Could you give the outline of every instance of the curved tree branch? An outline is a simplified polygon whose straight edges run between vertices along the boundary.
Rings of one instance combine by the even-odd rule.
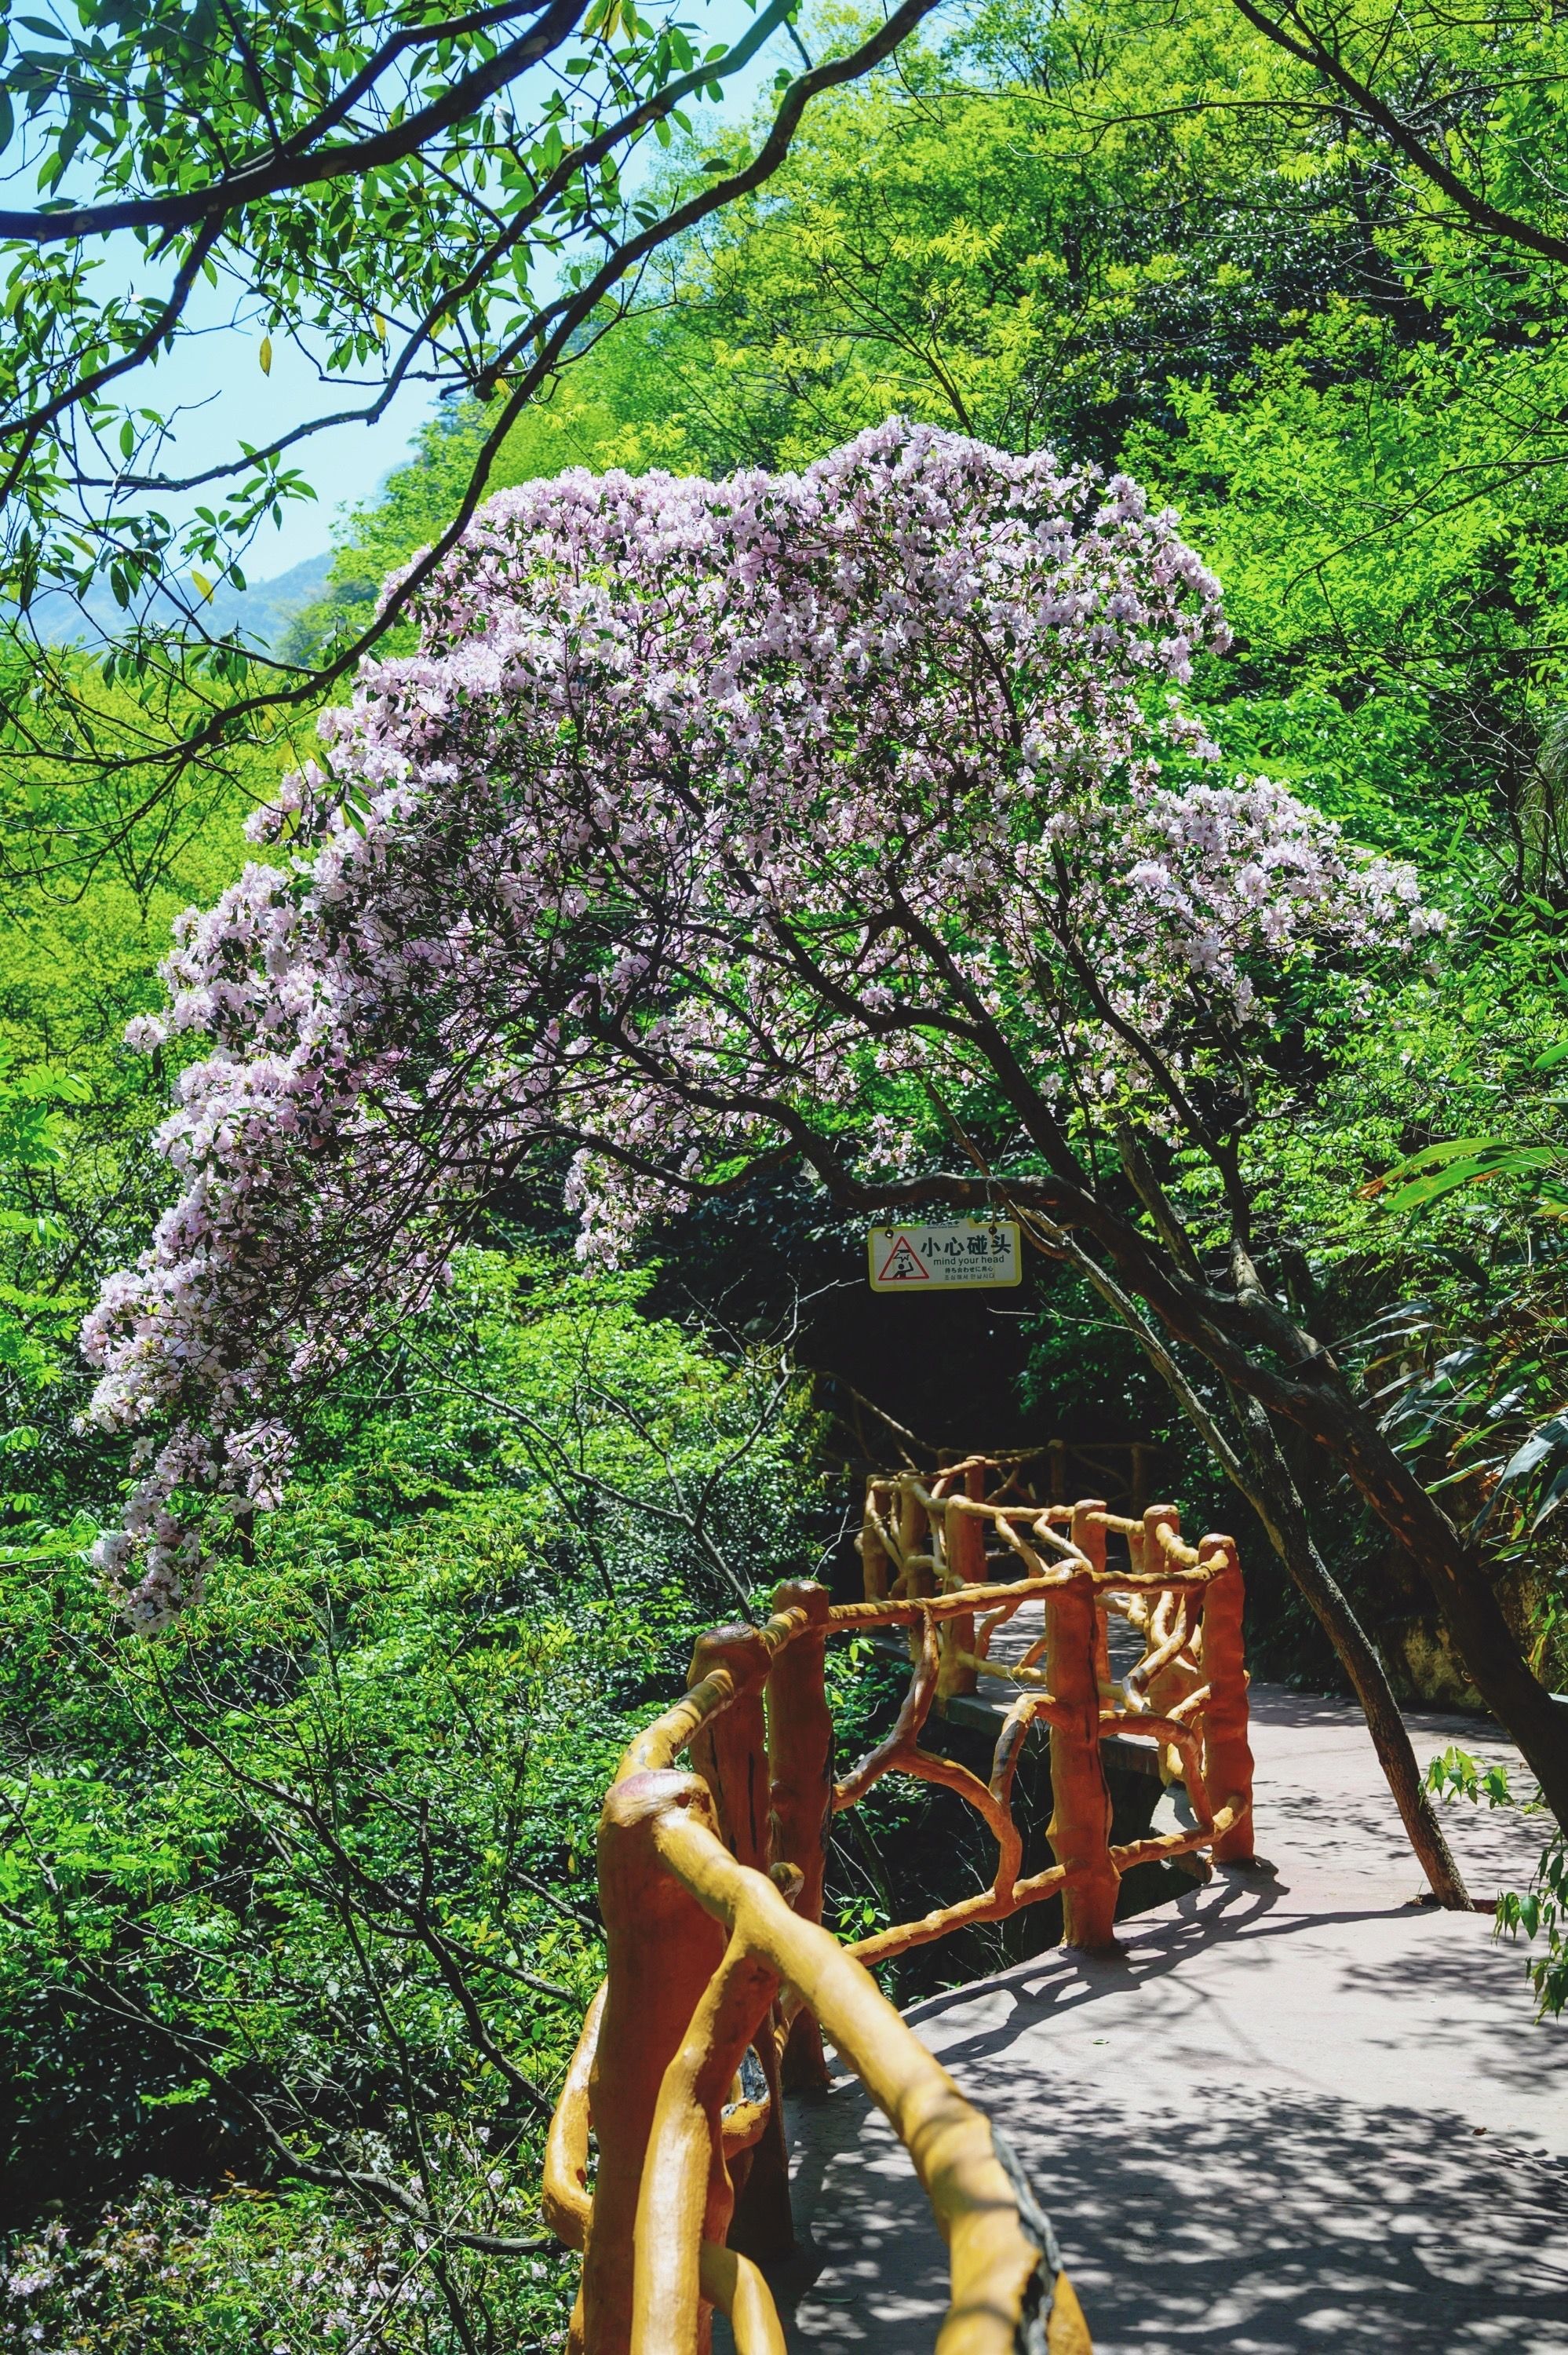
[[[1348,66],[1337,49],[1308,22],[1298,5],[1287,5],[1282,22],[1254,0],[1233,0],[1239,12],[1265,38],[1321,76],[1344,96],[1369,130],[1376,133],[1454,205],[1468,228],[1559,263],[1568,263],[1568,238],[1561,237],[1493,202],[1466,182],[1439,152],[1421,137],[1400,113]]]
[[[323,114],[286,143],[284,149],[199,189],[48,211],[0,210],[0,238],[40,245],[75,241],[126,230],[155,230],[168,237],[278,195],[333,179],[355,177],[408,158],[435,137],[468,119],[482,103],[546,58],[577,27],[582,0],[551,0],[533,30],[452,84],[440,99],[408,115],[392,129],[313,153],[307,147],[343,119],[355,96],[363,96],[409,41],[401,35],[363,69]]]

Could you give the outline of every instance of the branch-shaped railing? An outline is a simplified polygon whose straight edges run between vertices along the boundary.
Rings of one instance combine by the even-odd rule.
[[[1094,1948],[1110,1943],[1120,1876],[1134,1864],[1205,1848],[1220,1861],[1250,1857],[1252,1796],[1239,1564],[1230,1538],[1183,1544],[1174,1508],[1155,1506],[1134,1522],[1094,1500],[1060,1508],[1011,1497],[1004,1469],[978,1457],[933,1477],[894,1474],[869,1483],[862,1546],[866,1600],[838,1607],[812,1582],[782,1585],[765,1627],[724,1626],[698,1642],[687,1693],[630,1746],[602,1810],[598,1866],[609,1963],[552,2123],[544,2199],[551,2229],[586,2254],[571,2344],[589,2355],[705,2355],[713,2308],[727,2313],[738,2355],[783,2355],[785,2339],[758,2260],[791,2245],[781,2090],[825,2082],[824,2034],[905,2141],[949,2249],[951,2296],[938,2355],[1086,2355],[1089,2339],[1050,2231],[1014,2156],[885,2001],[866,1966],[968,1924],[1000,1920],[1059,1891],[1067,1942]],[[974,1806],[997,1840],[997,1868],[986,1891],[847,1945],[821,1926],[831,1819],[894,1771],[938,1782]],[[908,1630],[914,1673],[893,1733],[835,1784],[823,1657],[830,1637],[900,1625]],[[1192,1828],[1115,1847],[1100,1743],[1110,1733],[1152,1739],[1167,1778],[1185,1785]],[[929,1711],[988,1680],[1010,1689],[988,1781],[920,1743]],[[1034,1721],[1050,1732],[1052,1866],[1021,1879],[1022,1840],[1012,1809],[1017,1763]],[[1043,1632],[1012,1662],[991,1659],[996,1631],[1037,1599]],[[1111,1678],[1108,1617],[1125,1618],[1142,1639],[1141,1656],[1119,1683]],[[1126,1540],[1127,1562],[1107,1563],[1107,1538]],[[597,2179],[588,2190],[590,2126],[598,2144]]]

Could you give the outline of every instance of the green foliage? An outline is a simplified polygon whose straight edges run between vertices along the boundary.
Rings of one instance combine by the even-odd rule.
[[[1508,1766],[1495,1762],[1482,1762],[1453,1743],[1429,1763],[1426,1778],[1427,1787],[1442,1799],[1460,1797],[1478,1805],[1483,1799],[1491,1807],[1506,1807],[1516,1804]]]
[[[10,889],[0,940],[0,1548],[81,1543],[69,1532],[78,1513],[106,1509],[117,1476],[117,1456],[85,1443],[71,1426],[84,1392],[74,1337],[103,1273],[137,1252],[162,1202],[165,1174],[148,1151],[148,1138],[166,1110],[172,1058],[132,1055],[122,1043],[127,1021],[162,1002],[155,965],[167,950],[173,919],[185,907],[208,901],[238,873],[247,854],[240,821],[276,772],[253,755],[216,777],[197,777],[159,810],[132,820],[125,806],[137,789],[110,765],[94,770],[86,746],[67,756],[0,759],[0,796],[14,844],[72,838],[103,823],[122,830],[121,850],[84,892],[47,865]],[[136,736],[135,703],[125,693],[97,690],[95,746],[106,764]]]
[[[308,1460],[283,1508],[214,1570],[208,1604],[160,1646],[123,1642],[92,1575],[69,1560],[4,1583],[5,1763],[0,1780],[0,2040],[5,2043],[5,2169],[13,2207],[52,2194],[74,2209],[86,2160],[95,2192],[153,2202],[146,2233],[174,2233],[183,2296],[234,2296],[233,2329],[267,2311],[261,2246],[276,2234],[285,2291],[320,2260],[323,2316],[355,2270],[419,2284],[385,2319],[387,2345],[462,2343],[456,2314],[492,2332],[524,2305],[559,2297],[560,2264],[534,2258],[541,2131],[598,1975],[593,1836],[601,1796],[630,1732],[681,1690],[694,1635],[815,1558],[822,1535],[805,1405],[788,1367],[763,1352],[726,1358],[642,1310],[649,1278],[587,1279],[543,1256],[470,1253],[443,1305],[357,1370],[312,1432]],[[103,2326],[164,2329],[154,2267],[138,2299]],[[36,2263],[107,2286],[90,2237]],[[200,2215],[133,2187],[153,2174],[201,2189]],[[268,2199],[243,2217],[220,2196],[236,2180]],[[132,2228],[111,2218],[94,2228],[111,2243]]]
[[[779,176],[661,259],[630,316],[601,336],[512,431],[497,463],[498,485],[575,464],[700,471],[801,463],[895,409],[1004,442],[1125,464],[1173,498],[1223,579],[1242,653],[1206,676],[1211,723],[1227,759],[1266,767],[1316,797],[1360,837],[1438,865],[1465,825],[1471,865],[1563,881],[1554,785],[1539,758],[1563,675],[1562,300],[1556,276],[1517,257],[1485,262],[1412,208],[1389,161],[1315,105],[1312,80],[1223,0],[1199,0],[1175,15],[1129,0],[1081,0],[1061,11],[1022,0],[960,18],[944,48],[907,45],[896,72],[836,94],[813,111]],[[432,431],[383,501],[351,519],[334,593],[349,613],[440,527],[493,412],[470,407]],[[1475,76],[1463,29],[1390,27],[1436,88]],[[1497,166],[1518,176],[1529,127],[1511,94],[1489,121]],[[699,181],[705,150],[690,148],[677,184]]]
[[[646,20],[627,1],[522,29],[502,15],[429,18],[365,1],[227,12],[79,0],[58,16],[18,17],[0,54],[0,145],[36,207],[7,211],[0,227],[0,293],[7,326],[0,423],[16,455],[0,541],[0,599],[24,614],[49,590],[105,590],[130,633],[108,655],[112,679],[162,657],[182,681],[243,688],[249,666],[238,636],[205,637],[199,613],[222,578],[243,589],[242,556],[260,527],[316,494],[300,463],[322,421],[310,405],[265,445],[238,441],[200,475],[181,477],[167,448],[178,418],[153,363],[216,326],[196,296],[227,282],[236,357],[270,378],[277,347],[292,342],[336,391],[322,410],[370,415],[366,384],[391,391],[408,368],[468,391],[524,358],[615,247],[658,218],[622,176],[639,144],[669,139],[784,19],[777,5],[729,43],[687,19]],[[98,242],[118,231],[126,245],[118,268],[102,268]],[[164,642],[181,619],[192,626],[176,652]]]
[[[77,2241],[58,2219],[13,2247],[8,2274],[8,2296],[0,2317],[0,2350],[26,2355],[39,2346],[89,2346],[107,2355],[253,2355],[257,2348],[320,2346],[334,2355],[428,2355],[462,2345],[431,2264],[402,2262],[387,2245],[347,2226],[323,2194],[232,2187],[208,2199],[154,2177],[130,2200],[109,2210],[90,2239]],[[567,2307],[559,2261],[541,2256],[519,2260],[503,2273],[460,2254],[446,2266],[453,2290],[509,2345],[524,2348],[552,2344],[561,2336]]]
[[[797,0],[762,0],[737,27],[727,10],[642,16],[631,0],[525,11],[508,4],[453,16],[375,0],[126,7],[118,0],[79,0],[56,13],[0,25],[0,141],[12,202],[0,209],[0,752],[28,756],[92,734],[101,687],[132,698],[143,723],[136,747],[104,770],[138,782],[131,814],[48,843],[48,866],[83,883],[120,852],[141,817],[171,815],[195,771],[228,765],[236,745],[274,745],[396,627],[396,611],[368,611],[302,667],[259,651],[238,619],[251,547],[295,505],[315,500],[309,459],[317,436],[356,423],[373,429],[408,386],[500,408],[493,434],[475,444],[461,512],[477,505],[504,431],[625,305],[624,289],[662,245],[775,170],[817,85],[789,65],[772,75],[772,114],[752,151],[665,208],[638,150],[663,150],[794,22]],[[190,415],[240,368],[269,380],[285,355],[265,425],[225,432],[196,452],[186,438]],[[901,0],[822,69],[832,86],[872,69],[935,3]],[[57,645],[79,638],[95,646],[91,666]],[[213,338],[228,347],[213,376]]]
[[[1267,52],[1218,7],[1173,24],[1085,9],[982,14],[962,24],[947,52],[906,44],[894,73],[834,95],[811,111],[780,174],[660,262],[630,315],[600,338],[511,432],[493,478],[499,485],[570,464],[721,472],[738,464],[795,465],[898,410],[1023,449],[1054,439],[1071,455],[1115,460],[1134,421],[1172,420],[1171,381],[1227,380],[1289,332],[1287,322],[1345,274],[1353,228],[1331,202],[1298,203],[1298,142],[1263,119],[1202,115],[1200,100],[1256,82]],[[473,408],[428,431],[415,464],[351,522],[337,579],[362,596],[443,523],[488,418]],[[684,151],[675,186],[698,180],[713,140]],[[1088,140],[1065,97],[1097,109],[1097,134]],[[1161,95],[1161,120],[1149,120],[1150,91]]]
[[[1539,2017],[1560,2016],[1568,2006],[1568,1838],[1558,1829],[1544,1849],[1530,1887],[1522,1892],[1506,1891],[1498,1897],[1496,1933],[1532,1941],[1542,1935],[1545,1948],[1528,1962],[1528,1977],[1538,1998]],[[1539,1804],[1519,1796],[1505,1764],[1481,1762],[1458,1745],[1452,1745],[1428,1764],[1426,1785],[1444,1800],[1457,1797],[1494,1808],[1520,1806],[1529,1813]]]
[[[1560,1835],[1546,1848],[1531,1886],[1525,1893],[1506,1892],[1499,1898],[1498,1929],[1532,1940],[1540,1934],[1545,1937],[1545,1950],[1529,1962],[1529,1977],[1537,1995],[1540,2017],[1560,2016],[1568,2006],[1568,1842]]]
[[[0,1077],[0,1190],[55,1172],[66,1156],[66,1127],[60,1106],[86,1102],[91,1092],[79,1074],[35,1064],[13,1078]],[[11,1284],[0,1284],[0,1367],[21,1390],[47,1385],[58,1377],[56,1355],[48,1344],[63,1340],[73,1302]],[[58,1243],[63,1231],[59,1219],[45,1209],[0,1204],[0,1236],[26,1252]],[[12,1447],[26,1444],[26,1434],[15,1429],[7,1436]]]

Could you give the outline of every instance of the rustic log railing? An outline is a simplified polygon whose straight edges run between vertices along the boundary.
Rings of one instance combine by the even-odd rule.
[[[1092,1948],[1110,1944],[1120,1876],[1135,1864],[1205,1848],[1221,1862],[1252,1855],[1252,1790],[1239,1562],[1229,1537],[1183,1543],[1175,1508],[1157,1505],[1132,1521],[1090,1499],[1067,1508],[1010,1499],[1007,1467],[978,1457],[934,1475],[894,1474],[869,1482],[861,1547],[866,1600],[837,1607],[817,1583],[785,1583],[766,1626],[726,1625],[698,1641],[688,1691],[627,1750],[602,1812],[598,1868],[609,1964],[551,2125],[544,2203],[552,2230],[586,2255],[570,2343],[584,2355],[706,2355],[713,2309],[727,2314],[737,2355],[785,2355],[779,2320],[759,2264],[792,2245],[781,2091],[826,2083],[823,2035],[887,2115],[908,2151],[949,2250],[951,2295],[937,2355],[1087,2355],[1089,2336],[1046,2222],[1013,2155],[887,2003],[866,1967],[969,1923],[997,1921],[1059,1892],[1067,1943]],[[974,1806],[997,1840],[997,1865],[988,1890],[855,1942],[841,1943],[821,1925],[831,1818],[894,1771],[938,1782]],[[899,1625],[908,1631],[914,1674],[893,1732],[836,1784],[823,1659],[829,1638]],[[1192,1827],[1115,1847],[1100,1742],[1113,1733],[1153,1740],[1166,1777],[1185,1786]],[[919,1743],[930,1710],[988,1679],[1011,1689],[988,1782]],[[1049,1729],[1053,1865],[1024,1878],[1012,1798],[1019,1755],[1036,1720]],[[1014,1662],[991,1662],[996,1629],[1038,1598],[1044,1632]],[[1130,1622],[1144,1649],[1119,1683],[1110,1673],[1108,1615]],[[1127,1541],[1127,1564],[1107,1562],[1111,1535]],[[598,2146],[596,2181],[588,2192],[590,2126]]]

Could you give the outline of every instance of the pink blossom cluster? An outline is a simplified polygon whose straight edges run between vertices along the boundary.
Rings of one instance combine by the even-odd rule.
[[[760,1155],[821,1142],[863,1174],[921,1151],[887,1092],[973,1063],[981,1034],[1010,1039],[1047,1100],[1088,1073],[1100,1094],[1143,1084],[1131,1029],[1174,1054],[1198,999],[1245,1023],[1265,976],[1320,951],[1415,937],[1432,922],[1404,871],[1354,857],[1322,816],[1265,779],[1180,788],[1161,781],[1172,745],[1213,753],[1179,703],[1195,653],[1226,645],[1215,581],[1135,485],[893,420],[800,473],[712,481],[574,472],[493,500],[420,599],[418,651],[365,666],[351,705],[323,716],[321,751],[254,826],[282,863],[252,866],[212,910],[185,917],[168,965],[168,1027],[206,1039],[159,1141],[184,1188],[135,1268],[112,1279],[86,1327],[99,1424],[154,1432],[125,1525],[103,1556],[143,1624],[156,1625],[192,1588],[191,1497],[256,1506],[275,1497],[289,1455],[277,1408],[397,1308],[427,1297],[472,1208],[541,1147],[567,1155],[585,1250],[616,1253],[681,1189]]]

